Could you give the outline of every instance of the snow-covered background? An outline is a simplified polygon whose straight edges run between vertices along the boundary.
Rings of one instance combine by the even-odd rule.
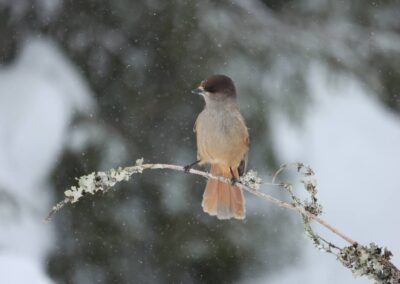
[[[75,206],[66,208],[48,225],[43,220],[50,207],[61,198],[66,187],[74,184],[74,177],[93,171],[132,164],[136,158],[159,162],[188,163],[196,156],[192,124],[203,103],[190,96],[190,90],[211,73],[224,73],[233,77],[237,86],[242,111],[247,120],[251,135],[250,166],[267,179],[279,164],[300,161],[310,165],[315,171],[325,220],[362,244],[373,242],[391,249],[394,255],[393,262],[400,267],[399,185],[400,167],[400,67],[399,2],[305,0],[297,1],[274,1],[260,0],[224,2],[178,1],[170,5],[161,0],[93,2],[34,0],[0,0],[0,283],[180,283],[214,282],[269,283],[371,283],[367,278],[355,278],[330,255],[317,251],[303,235],[299,218],[293,213],[249,197],[247,202],[248,216],[245,222],[218,222],[201,212],[200,199],[204,181],[190,176],[171,173],[149,173],[103,196],[93,196]],[[322,229],[322,235],[340,245],[344,242]]]
[[[0,207],[0,282],[13,284],[26,283],[53,283],[45,273],[45,261],[54,244],[54,229],[52,223],[46,224],[43,218],[54,202],[53,193],[55,189],[49,181],[50,176],[66,144],[66,139],[71,121],[77,112],[87,112],[93,104],[89,88],[75,68],[52,41],[40,38],[28,40],[14,64],[0,69],[0,186],[1,190]]]
[[[400,137],[400,119],[381,105],[356,79],[333,74],[324,66],[316,63],[310,70],[308,82],[312,88],[313,104],[308,110],[303,126],[295,127],[281,115],[277,114],[273,122],[274,142],[279,153],[280,161],[303,161],[315,169],[318,181],[320,201],[324,206],[324,218],[361,243],[375,242],[390,247],[395,256],[399,255],[400,226],[396,225],[398,221],[397,205],[400,198],[399,177]],[[92,104],[89,90],[77,71],[50,40],[37,39],[27,42],[14,66],[0,69],[0,152],[0,184],[3,189],[2,194],[0,248],[0,274],[4,283],[38,283],[52,283],[44,272],[44,258],[53,245],[53,225],[42,222],[46,212],[53,201],[52,185],[48,183],[48,178],[65,144],[70,122],[76,112],[87,111]],[[299,264],[274,277],[271,283],[370,283],[365,279],[359,279],[355,282],[350,272],[338,264],[332,256],[319,252],[303,237],[299,236],[299,242],[305,249],[306,258]],[[15,206],[23,208],[16,217],[11,214]],[[393,262],[400,265],[398,257]]]
[[[294,128],[284,117],[277,115],[273,122],[274,139],[282,162],[293,161],[301,161],[309,165],[316,171],[320,201],[324,209],[323,218],[331,224],[362,244],[373,242],[390,248],[395,256],[393,261],[396,266],[400,265],[400,233],[398,203],[400,199],[400,186],[398,180],[400,172],[399,162],[400,154],[400,118],[382,106],[370,92],[355,78],[341,76],[332,72],[320,63],[315,63],[309,72],[308,76],[314,102],[308,112],[303,126]],[[299,236],[298,241],[304,248],[305,258],[296,266],[287,268],[285,272],[274,277],[270,283],[370,283],[369,279],[359,278],[355,279],[347,268],[341,267],[333,256],[316,250],[309,241]],[[323,234],[338,243],[338,239],[329,232],[322,230]],[[265,279],[261,279],[258,283],[264,283]]]

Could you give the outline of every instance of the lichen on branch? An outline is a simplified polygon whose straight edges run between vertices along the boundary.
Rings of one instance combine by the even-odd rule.
[[[281,166],[274,175],[271,182],[263,182],[254,170],[250,170],[234,185],[266,201],[297,212],[301,215],[305,233],[317,249],[336,255],[338,261],[351,270],[354,276],[366,276],[380,284],[400,284],[400,271],[390,260],[392,255],[389,250],[381,248],[374,244],[363,246],[358,243],[325,221],[321,219],[322,207],[318,202],[317,196],[317,184],[314,172],[310,167],[300,163],[294,163]],[[75,203],[86,195],[101,192],[106,192],[120,182],[129,180],[133,174],[137,174],[149,169],[167,169],[186,172],[183,166],[164,164],[143,164],[143,158],[136,160],[135,166],[113,169],[103,172],[94,172],[77,179],[78,185],[72,186],[64,192],[65,198],[53,207],[45,220],[50,221],[54,214],[62,209],[65,205]],[[301,200],[294,192],[293,184],[286,182],[276,182],[280,174],[293,165],[299,175],[304,189],[308,194],[308,198]],[[311,226],[312,221],[317,222],[350,244],[351,245],[341,248],[317,234]],[[286,190],[292,199],[291,203],[277,199],[260,190],[261,185],[278,186]],[[231,179],[220,176],[214,176],[210,173],[194,169],[190,169],[188,173],[202,176],[208,179],[216,179],[231,184]]]
[[[343,265],[351,270],[355,276],[362,276],[364,275],[380,284],[400,284],[400,272],[390,261],[392,254],[387,248],[382,248],[373,243],[364,246],[356,244],[341,249],[337,256],[338,259]]]
[[[71,204],[76,202],[87,193],[94,194],[100,191],[106,191],[114,186],[118,183],[122,181],[128,181],[133,173],[141,173],[143,169],[140,167],[143,163],[143,158],[136,160],[135,166],[131,167],[112,169],[106,172],[94,172],[87,175],[83,176],[78,179],[78,186],[73,186],[69,189],[64,192],[65,197],[69,199]]]

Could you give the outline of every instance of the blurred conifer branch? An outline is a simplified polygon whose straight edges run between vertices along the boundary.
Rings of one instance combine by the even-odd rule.
[[[286,208],[296,211],[301,214],[305,232],[316,248],[329,253],[334,254],[341,263],[352,271],[355,276],[366,276],[371,279],[380,284],[400,284],[400,270],[393,264],[390,261],[392,254],[389,250],[380,247],[373,243],[364,246],[359,244],[355,241],[319,217],[322,213],[322,207],[318,202],[317,195],[317,186],[315,176],[313,171],[310,167],[300,163],[284,164],[277,170],[273,177],[271,182],[264,182],[257,176],[257,172],[250,170],[235,184],[240,188],[267,201]],[[143,164],[143,158],[137,160],[135,166],[113,169],[106,172],[94,172],[88,175],[83,176],[78,179],[78,186],[73,186],[64,192],[66,198],[54,206],[49,213],[45,220],[50,221],[53,216],[66,205],[74,203],[88,193],[93,194],[97,192],[106,192],[115,185],[120,182],[129,180],[133,174],[140,173],[148,169],[168,169],[185,172],[184,166],[165,164]],[[301,178],[301,182],[309,195],[309,199],[302,200],[294,194],[292,184],[283,182],[277,183],[276,181],[279,175],[290,166],[294,167]],[[350,244],[342,248],[336,245],[322,237],[314,231],[311,225],[312,219]],[[292,203],[280,200],[259,190],[262,184],[282,187],[286,190],[292,199]],[[219,176],[214,176],[207,172],[194,169],[190,169],[189,173],[202,176],[208,179],[217,179],[227,183],[231,183],[231,179]]]

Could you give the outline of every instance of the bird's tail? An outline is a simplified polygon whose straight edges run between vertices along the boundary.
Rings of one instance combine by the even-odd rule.
[[[209,179],[203,196],[202,206],[204,211],[205,212],[212,216],[217,216],[218,219],[228,219],[232,218],[241,219],[245,219],[245,208],[243,192],[239,187],[214,179]],[[217,164],[213,164],[211,167],[211,174],[215,176],[223,176],[228,178],[232,177],[230,169],[228,166]],[[234,169],[234,174],[236,178],[239,178],[237,169]]]

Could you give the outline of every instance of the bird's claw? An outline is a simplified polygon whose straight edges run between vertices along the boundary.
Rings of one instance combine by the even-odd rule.
[[[184,171],[185,173],[189,173],[189,172],[192,167],[191,165],[188,165],[184,166]]]
[[[235,177],[232,177],[231,180],[231,185],[235,185],[239,180]]]
[[[190,169],[197,164],[200,163],[200,160],[198,160],[188,165],[184,166],[184,171],[185,173],[189,173]]]

